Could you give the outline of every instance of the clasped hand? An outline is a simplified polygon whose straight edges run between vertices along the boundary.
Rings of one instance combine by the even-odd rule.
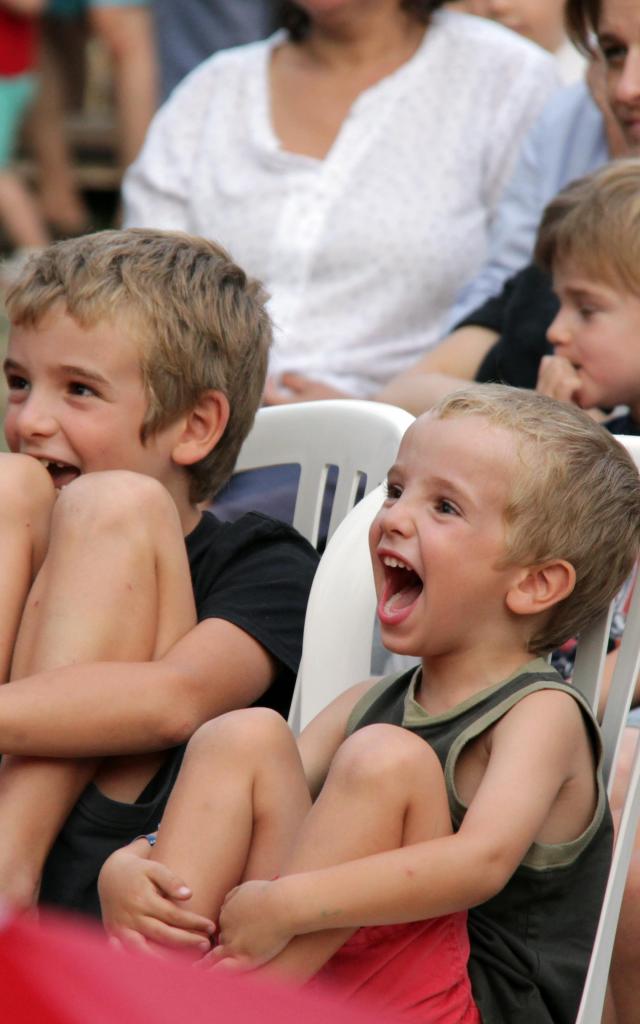
[[[226,896],[220,911],[217,938],[218,944],[205,959],[210,964],[230,959],[230,964],[246,970],[256,968],[270,961],[287,946],[293,935],[286,923],[276,897],[277,883],[266,881],[248,881],[231,890]]]

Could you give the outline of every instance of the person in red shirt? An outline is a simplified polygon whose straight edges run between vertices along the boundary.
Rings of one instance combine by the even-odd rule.
[[[32,196],[20,178],[10,166],[22,121],[35,89],[35,69],[37,61],[37,17],[44,5],[44,0],[0,0],[0,225],[20,256],[20,250],[43,246],[49,241],[48,234]]]

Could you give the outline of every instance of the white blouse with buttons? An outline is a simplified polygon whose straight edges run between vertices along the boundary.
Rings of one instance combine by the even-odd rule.
[[[125,176],[125,224],[182,230],[209,237],[224,245],[245,270],[265,282],[276,330],[270,372],[297,371],[365,398],[440,339],[440,325],[457,291],[483,262],[488,225],[522,137],[558,82],[553,59],[538,47],[485,20],[441,10],[434,15],[418,50],[410,60],[357,98],[323,161],[283,150],[272,128],[269,95],[270,52],[286,38],[282,32],[265,41],[225,51],[207,60],[180,85],[154,119],[141,154]]]

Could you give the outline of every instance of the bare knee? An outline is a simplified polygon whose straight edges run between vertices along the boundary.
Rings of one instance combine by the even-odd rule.
[[[13,453],[0,453],[0,507],[3,515],[16,516],[31,522],[36,517],[44,516],[48,519],[56,498],[56,493],[51,477],[43,465],[36,459],[30,456]]]
[[[292,733],[284,719],[276,712],[268,708],[249,708],[226,713],[200,726],[192,736],[187,747],[187,757],[192,758],[206,758],[224,755],[229,758],[239,757],[244,761],[263,760],[276,756],[286,748],[296,745]]]
[[[159,542],[165,529],[181,531],[178,512],[170,495],[158,481],[145,475],[123,470],[90,473],[80,477],[62,490],[53,513],[55,529],[76,534],[84,540],[100,535],[111,534],[120,538],[135,535],[146,544],[155,537]]]
[[[421,786],[428,786],[430,780],[442,782],[443,774],[437,755],[423,739],[400,727],[391,725],[376,724],[357,730],[340,747],[334,759],[331,770],[334,775],[338,774],[343,782],[349,785],[362,785],[380,794],[389,789],[408,791],[419,777]]]

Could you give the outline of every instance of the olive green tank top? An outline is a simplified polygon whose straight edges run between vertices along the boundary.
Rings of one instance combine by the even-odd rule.
[[[593,944],[611,859],[613,830],[601,772],[602,750],[599,730],[587,701],[541,659],[537,659],[503,682],[491,686],[444,713],[431,716],[414,699],[420,668],[385,678],[369,690],[355,706],[348,724],[349,733],[373,723],[390,723],[406,728],[422,737],[435,751],[443,768],[454,829],[459,828],[467,809],[455,789],[455,765],[465,745],[495,724],[519,701],[535,691],[550,689],[565,691],[580,705],[593,746],[596,764],[597,804],[592,820],[579,838],[563,844],[533,844],[503,890],[481,906],[470,909],[468,921],[471,950],[469,969],[473,991],[484,1024],[574,1024]]]

